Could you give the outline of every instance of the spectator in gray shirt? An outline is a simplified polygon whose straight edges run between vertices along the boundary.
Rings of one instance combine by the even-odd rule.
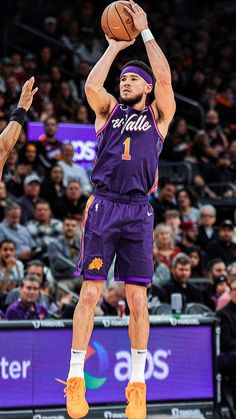
[[[78,235],[78,221],[72,216],[68,216],[64,219],[63,226],[63,237],[54,241],[49,245],[48,250],[48,255],[50,263],[52,274],[56,281],[60,281],[60,284],[67,286],[70,290],[79,292],[81,287],[82,282],[82,278],[74,275],[77,260],[80,248],[80,241]]]
[[[36,246],[35,242],[30,235],[26,227],[20,224],[21,213],[21,209],[19,205],[9,201],[5,209],[5,216],[3,222],[0,223],[0,242],[4,240],[9,240],[13,241],[16,245],[16,256],[24,262],[30,260],[35,254]]]

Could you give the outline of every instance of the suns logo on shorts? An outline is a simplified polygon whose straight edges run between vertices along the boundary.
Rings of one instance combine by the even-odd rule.
[[[94,258],[90,264],[89,265],[88,269],[91,270],[95,269],[100,270],[102,268],[103,264],[103,262],[101,258]]]

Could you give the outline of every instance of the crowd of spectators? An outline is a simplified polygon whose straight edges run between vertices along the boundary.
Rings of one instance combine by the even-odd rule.
[[[12,110],[17,104],[22,83],[33,74],[39,89],[27,117],[29,121],[42,121],[45,129],[38,142],[27,141],[27,129],[23,129],[18,142],[10,154],[0,184],[0,318],[15,319],[20,318],[71,317],[79,295],[82,279],[74,275],[82,231],[82,222],[87,200],[93,189],[86,170],[73,160],[75,150],[72,144],[60,142],[57,138],[57,122],[90,123],[95,119],[86,101],[84,87],[87,76],[106,48],[106,42],[100,26],[100,16],[108,1],[57,1],[36,0],[34,10],[28,10],[27,1],[16,0],[4,8],[5,18],[2,30],[5,35],[0,42],[0,132],[5,128]],[[161,157],[161,163],[180,166],[186,164],[192,175],[185,180],[164,178],[160,168],[160,185],[157,193],[149,198],[155,215],[153,257],[154,269],[153,284],[148,290],[149,313],[154,313],[158,304],[171,304],[171,293],[182,294],[183,311],[193,302],[205,305],[211,311],[219,310],[231,300],[231,283],[236,273],[236,232],[234,212],[236,196],[235,174],[236,170],[236,35],[234,20],[236,10],[231,3],[186,1],[182,0],[161,0],[157,2],[140,1],[147,13],[151,29],[170,62],[174,90],[177,95],[177,112],[169,131]],[[108,91],[118,98],[119,76],[122,65],[131,58],[146,60],[145,50],[139,38],[133,46],[119,54],[112,67],[106,84]],[[119,299],[125,299],[124,285],[114,283],[111,269],[108,283],[96,310],[96,315],[118,314]],[[197,107],[189,102],[185,109],[179,95],[198,103]],[[204,278],[206,283],[204,288],[197,284],[198,278]],[[30,31],[23,31],[21,24],[30,26]]]

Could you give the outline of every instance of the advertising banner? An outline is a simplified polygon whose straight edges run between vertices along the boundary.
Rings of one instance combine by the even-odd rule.
[[[95,130],[94,125],[87,124],[58,123],[58,129],[56,134],[56,138],[62,142],[68,143],[69,142],[73,145],[75,152],[74,157],[74,161],[78,163],[86,169],[84,170],[91,168],[96,155],[97,143]],[[27,127],[27,135],[28,141],[37,141],[45,134],[44,129],[44,124],[41,122],[28,122]]]
[[[33,330],[1,330],[0,349],[0,408],[48,406],[63,406],[65,402],[62,385],[55,381],[55,377],[66,380],[70,358],[71,339],[72,335],[71,329],[59,328],[46,329],[40,327]],[[212,334],[214,329],[209,325],[174,327],[173,326],[152,327],[150,337],[145,374],[147,386],[147,398],[149,402],[154,402],[170,400],[183,400],[214,399],[213,343]],[[99,327],[94,329],[87,353],[85,367],[85,373],[88,401],[93,404],[106,403],[125,403],[124,391],[131,373],[131,367],[130,346],[126,327],[108,328]]]

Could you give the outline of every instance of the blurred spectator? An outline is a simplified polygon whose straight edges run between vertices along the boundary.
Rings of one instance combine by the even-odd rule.
[[[74,118],[76,123],[83,124],[90,124],[92,123],[89,117],[88,108],[85,104],[81,104],[76,108]]]
[[[47,45],[46,45],[42,47],[39,54],[39,58],[37,66],[38,73],[43,75],[50,74],[51,69],[53,64],[53,55],[51,47]]]
[[[118,311],[118,304],[120,300],[125,300],[125,285],[123,284],[115,283],[115,282],[103,291],[101,300],[100,305],[100,307],[102,311],[105,316],[116,316],[119,314]],[[125,314],[127,314],[127,307],[125,310]]]
[[[40,260],[34,259],[27,263],[27,269],[26,273],[29,275],[33,275],[37,277],[40,283],[40,291],[39,296],[37,300],[37,303],[43,306],[47,309],[49,308],[49,300],[42,290],[46,280],[45,278],[44,269],[45,265]],[[17,301],[20,295],[19,292],[20,287],[15,287],[17,288],[14,288],[7,294],[4,306],[7,307],[14,302]],[[23,274],[22,277],[23,279]]]
[[[199,218],[199,209],[196,208],[197,201],[196,203],[197,198],[193,191],[188,188],[183,188],[179,190],[178,190],[176,194],[176,198],[181,217],[183,221],[191,221],[194,223],[198,222]]]
[[[42,259],[49,257],[47,253],[49,244],[60,236],[62,232],[62,223],[61,221],[51,217],[51,210],[48,201],[39,200],[35,205],[34,219],[29,221],[27,224],[27,228],[31,236],[36,243],[38,255],[39,258]]]
[[[204,251],[210,242],[216,238],[216,232],[214,226],[216,222],[216,209],[211,205],[203,205],[200,209],[200,214],[198,230],[198,236],[197,243]]]
[[[91,28],[87,30],[86,29],[86,33],[85,30],[82,35],[83,36],[83,40],[80,44],[80,46],[76,49],[76,53],[78,53],[82,61],[86,61],[89,65],[94,66],[101,57],[103,53],[103,49],[101,44],[97,38],[95,36]]]
[[[154,269],[153,280],[153,284],[157,286],[166,283],[170,278],[170,272],[168,268],[164,263],[160,262],[158,255],[158,249],[156,244],[154,240],[153,249],[153,257]]]
[[[38,86],[38,90],[37,94],[34,99],[33,108],[35,112],[35,116],[37,117],[38,116],[42,113],[44,104],[49,102],[52,101],[52,91],[51,93],[52,87],[52,83],[50,77],[46,74],[44,74],[39,77],[37,84]]]
[[[189,154],[191,150],[190,139],[191,141],[188,131],[186,120],[182,118],[177,118],[174,122],[170,129],[170,132],[163,151],[162,158],[169,161],[183,161]]]
[[[3,312],[0,310],[0,320],[5,320],[5,316]]]
[[[176,242],[180,241],[181,239],[181,227],[180,229],[181,223],[180,212],[177,210],[173,209],[171,210],[167,210],[164,214],[164,218],[165,224],[170,225],[174,233],[175,241]]]
[[[8,110],[6,106],[5,94],[0,91],[0,118],[6,118],[8,121]]]
[[[22,64],[22,58],[20,54],[15,52],[11,54],[11,61],[13,74],[15,75],[19,83],[25,80],[25,72],[24,68]]]
[[[78,258],[80,247],[80,241],[78,235],[78,222],[74,217],[68,216],[64,218],[63,227],[63,237],[60,238],[51,243],[48,248],[48,255],[50,263],[50,267],[53,275],[56,281],[60,281],[61,284],[65,285],[71,290],[79,292],[81,287],[82,281],[82,277],[76,277],[74,274],[76,267],[76,263]]]
[[[164,220],[164,214],[166,210],[173,209],[177,209],[175,202],[176,184],[170,181],[166,181],[166,182],[161,185],[163,186],[160,186],[159,197],[152,200],[150,202],[154,210],[154,215],[155,217],[154,222],[154,226],[157,226],[156,225]]]
[[[78,219],[78,221],[81,221],[88,197],[82,193],[80,182],[76,180],[69,180],[64,196],[59,200],[59,204],[58,208],[54,210],[54,215],[57,218],[62,220],[65,216],[72,215]]]
[[[170,268],[172,260],[179,252],[180,254],[180,248],[175,245],[175,239],[174,232],[171,227],[172,226],[161,223],[156,226],[154,233],[154,238],[158,251],[158,258],[160,262],[165,264],[168,268]]]
[[[78,65],[80,61],[80,56],[77,52],[78,49],[80,44],[79,33],[79,24],[77,20],[73,19],[72,19],[66,28],[66,34],[62,35],[61,39],[65,46],[72,51],[73,55],[73,63],[74,67]]]
[[[56,162],[62,158],[61,150],[62,144],[61,142],[56,139],[57,125],[57,120],[54,118],[50,117],[45,121],[44,125],[45,135],[41,135],[40,138],[40,143],[42,146],[47,159],[52,164]]]
[[[7,192],[5,183],[2,181],[0,181],[0,223],[3,220],[5,212],[5,208],[7,203]]]
[[[223,308],[225,305],[229,303],[230,299],[230,289],[228,285],[227,278],[227,276],[221,275],[214,278],[214,285],[213,283],[214,289],[214,294],[212,298],[214,302],[215,306],[215,310],[219,310]]]
[[[20,85],[17,80],[16,76],[13,74],[12,74],[5,78],[6,86],[6,105],[12,109],[17,105],[19,98],[21,89]]]
[[[25,79],[29,79],[32,76],[36,74],[37,62],[36,56],[30,53],[25,56],[24,61]]]
[[[39,117],[39,120],[43,122],[50,118],[55,118],[56,116],[56,114],[54,104],[52,101],[48,101],[48,102],[43,103],[42,107],[42,111]]]
[[[26,177],[24,181],[24,192],[23,196],[18,199],[17,202],[20,205],[21,209],[21,224],[26,225],[28,221],[29,221],[34,218],[35,205],[38,201],[39,200],[41,180],[37,174],[38,173],[32,173]]]
[[[55,103],[55,107],[58,118],[63,122],[72,121],[78,104],[76,100],[74,98],[72,94],[72,89],[70,83],[63,80],[60,84]]]
[[[72,144],[68,143],[64,143],[62,147],[62,159],[58,164],[62,169],[64,174],[63,179],[63,184],[66,188],[67,186],[69,181],[74,180],[78,180],[81,186],[81,188],[84,192],[91,193],[92,191],[92,186],[89,180],[88,176],[86,172],[79,164],[73,163],[74,149]]]
[[[188,249],[186,249],[186,254],[190,257],[191,261],[191,278],[198,278],[203,277],[203,256],[200,247],[196,246],[193,246]]]
[[[20,285],[19,296],[20,294],[20,299],[9,306],[6,312],[6,318],[9,320],[28,320],[43,319],[48,317],[47,310],[42,306],[36,303],[39,296],[40,288],[39,278],[35,275],[27,274]]]
[[[51,168],[50,173],[48,178],[47,176],[42,184],[41,191],[41,197],[45,199],[49,203],[52,210],[53,216],[57,212],[60,201],[60,200],[64,194],[65,189],[62,182],[63,180],[63,172],[61,168],[57,163],[56,165],[55,165]]]
[[[5,280],[9,279],[11,281],[4,281],[1,285],[1,292],[9,292],[12,288],[16,286],[16,282],[12,279],[22,280],[24,273],[24,268],[23,264],[20,260],[16,259],[16,247],[14,242],[10,240],[3,240],[0,244],[0,276],[1,280]]]
[[[228,285],[232,285],[231,284],[236,278],[236,261],[231,264],[227,266],[227,275],[228,281],[227,279]]]
[[[232,242],[233,236],[234,226],[231,220],[223,220],[220,225],[218,230],[218,234],[216,239],[211,241],[209,245],[207,246],[206,250],[207,256],[209,260],[216,258],[222,258],[226,265],[232,263],[236,260],[236,244]]]
[[[21,151],[21,154],[19,160],[19,164],[28,166],[30,173],[35,172],[42,178],[46,175],[46,171],[39,159],[37,147],[37,143],[33,143],[27,142],[26,144]]]
[[[19,154],[16,148],[13,148],[9,154],[8,158],[5,164],[3,171],[3,178],[6,183],[12,179],[16,174],[17,165]]]
[[[219,310],[217,314],[220,319],[221,323],[221,349],[222,353],[220,356],[220,367],[223,374],[234,376],[234,372],[236,367],[236,280],[234,280],[230,287],[230,291],[231,301],[221,310]]]
[[[188,253],[191,249],[197,245],[198,235],[198,228],[197,224],[191,221],[185,221],[181,223],[182,235],[180,242],[178,244],[181,249],[182,252],[184,252]]]
[[[193,284],[188,282],[191,276],[191,260],[188,256],[183,253],[179,253],[172,261],[171,274],[171,279],[165,284],[160,287],[160,299],[162,302],[171,303],[171,295],[175,293],[181,294],[182,296],[183,307],[185,307],[187,303],[194,303],[192,302],[200,303],[204,303],[203,295],[200,289]]]
[[[17,203],[9,202],[5,209],[5,215],[4,219],[0,224],[0,242],[4,240],[9,240],[15,242],[16,246],[16,253],[17,257],[23,261],[29,260],[35,255],[35,251],[36,245],[34,241],[31,237],[26,227],[20,224],[21,214],[21,208]]]

